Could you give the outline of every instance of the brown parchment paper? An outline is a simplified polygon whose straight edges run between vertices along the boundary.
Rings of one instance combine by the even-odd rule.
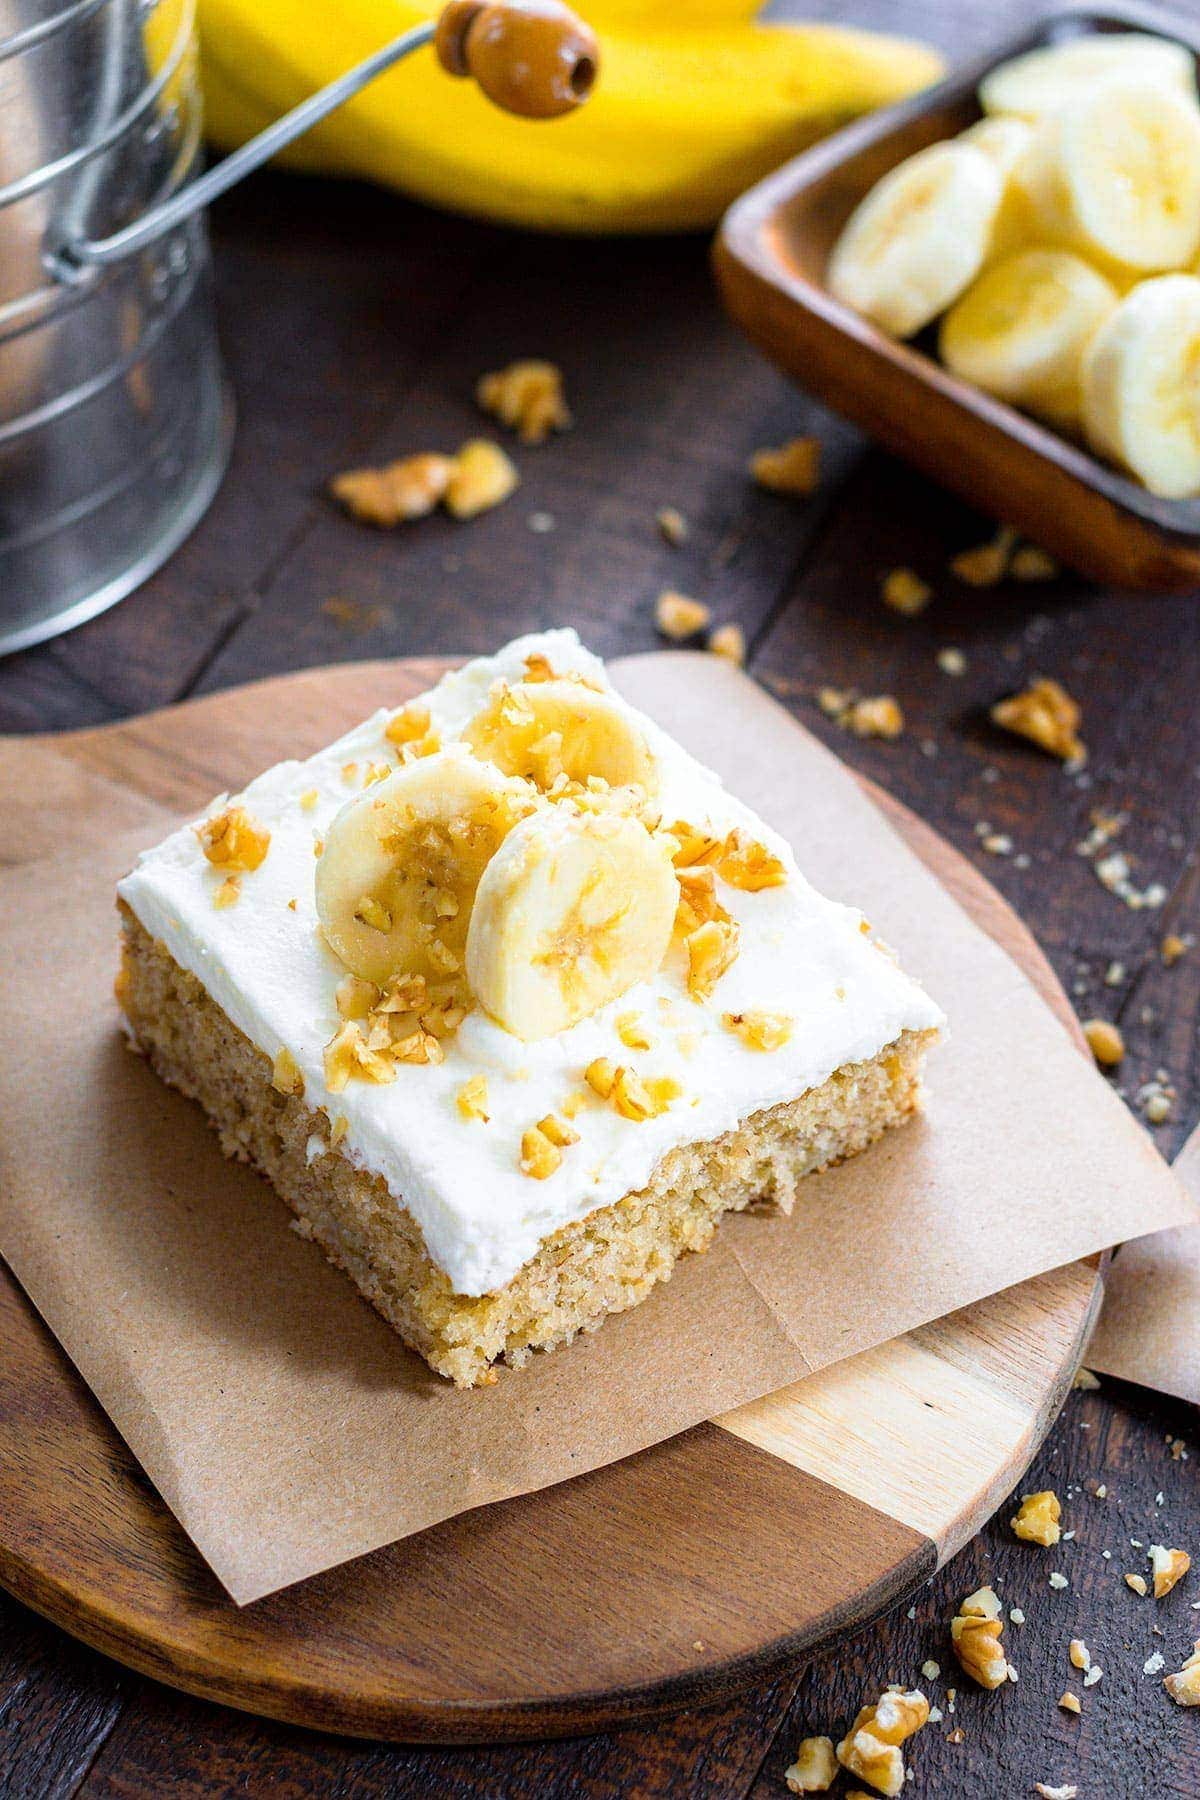
[[[233,1599],[244,1603],[465,1509],[545,1486],[620,1457],[1015,1282],[1131,1236],[1192,1220],[1198,1213],[1126,1109],[1079,1053],[1020,971],[964,914],[874,809],[846,770],[746,678],[710,656],[637,658],[619,666],[620,685],[790,837],[809,876],[824,889],[858,901],[951,1016],[950,1040],[931,1059],[929,1116],[841,1168],[806,1182],[791,1220],[743,1215],[725,1222],[709,1255],[688,1259],[645,1304],[488,1389],[459,1394],[427,1371],[320,1255],[288,1229],[288,1213],[254,1174],[223,1161],[198,1112],[121,1047],[111,993],[116,950],[112,884],[158,827],[90,837],[85,856],[8,873],[0,884],[4,977],[0,1000],[0,1251]]]
[[[1200,1405],[1200,1226],[1186,1226],[1123,1244],[1110,1268],[1102,1312],[1087,1353],[1087,1363],[1096,1370],[1127,1379]],[[1200,1203],[1200,1131],[1194,1131],[1174,1163],[1174,1171],[1193,1197]]]

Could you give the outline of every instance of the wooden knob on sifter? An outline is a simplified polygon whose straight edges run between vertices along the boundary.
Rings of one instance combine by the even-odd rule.
[[[587,99],[596,79],[598,48],[594,31],[558,0],[449,0],[438,20],[435,43],[440,63],[452,75],[472,77],[491,101],[504,110],[526,118],[541,119],[557,117],[574,110]]]

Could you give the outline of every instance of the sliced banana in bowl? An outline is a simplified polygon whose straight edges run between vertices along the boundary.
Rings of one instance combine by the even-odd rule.
[[[455,978],[463,969],[469,921],[480,877],[508,833],[538,802],[529,787],[454,745],[435,755],[406,764],[347,803],[335,817],[316,865],[316,906],[326,942],[350,971],[383,988],[400,976],[423,975],[441,981]]]
[[[914,336],[954,302],[977,276],[990,252],[1003,194],[1003,179],[995,160],[977,145],[956,139],[935,144],[898,164],[871,189],[851,215],[834,248],[827,271],[827,284],[833,295],[897,337]]]
[[[495,1021],[521,1040],[533,1041],[563,1032],[657,971],[670,945],[678,901],[678,887],[669,844],[629,814],[580,812],[570,806],[541,808],[514,827],[488,865],[478,886],[466,944],[466,970],[473,995]]]
[[[501,686],[464,730],[463,738],[477,756],[510,776],[522,777],[544,793],[567,784],[585,785],[593,777],[615,788],[638,787],[650,798],[659,791],[658,763],[643,735],[612,694],[569,678]]]
[[[1120,303],[1091,341],[1083,365],[1083,416],[1087,438],[1095,449],[1130,470],[1153,493],[1168,498],[1183,498],[1200,493],[1200,279],[1190,274],[1171,274],[1138,284]]]
[[[1119,302],[1117,291],[1108,280],[1075,254],[1045,247],[1016,251],[991,266],[943,318],[939,334],[939,355],[953,372],[998,397],[1026,409],[1062,429],[1075,429],[1081,414],[1081,378],[1084,353],[1092,337]]]
[[[1090,32],[1056,44],[1045,46],[999,64],[979,84],[979,102],[988,115],[1015,115],[1031,120],[1055,114],[1111,76],[1142,78],[1196,101],[1196,82],[1192,55],[1180,44],[1150,33],[1124,32],[1102,33]]]
[[[1070,247],[1121,279],[1178,269],[1190,263],[1200,247],[1200,107],[1176,90],[1152,81],[1121,76],[1102,81],[1038,127],[1032,147],[1021,163],[1017,175],[1028,196],[1034,233],[1038,241]]]

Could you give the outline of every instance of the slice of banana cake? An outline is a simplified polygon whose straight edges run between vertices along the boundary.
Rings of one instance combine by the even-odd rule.
[[[279,764],[144,855],[118,888],[124,942],[117,991],[131,1039],[164,1079],[201,1103],[227,1152],[265,1173],[309,1234],[432,1368],[462,1387],[492,1382],[497,1359],[516,1365],[644,1299],[685,1252],[706,1246],[722,1213],[765,1201],[789,1210],[799,1177],[860,1150],[918,1106],[922,1058],[942,1019],[938,1008],[873,937],[859,913],[819,896],[800,875],[789,847],[653,722],[624,703],[571,630],[525,637],[453,673],[397,712],[382,711],[308,761]]]

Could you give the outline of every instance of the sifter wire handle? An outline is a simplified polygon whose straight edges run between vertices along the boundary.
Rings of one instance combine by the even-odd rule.
[[[573,110],[589,96],[597,70],[597,47],[593,32],[558,0],[449,0],[440,17],[409,30],[291,110],[211,169],[132,224],[102,239],[72,234],[51,249],[47,261],[61,280],[79,281],[89,268],[117,263],[173,229],[243,179],[413,51],[435,41],[441,67],[454,76],[472,76],[490,99],[501,108],[526,118],[551,118]]]

